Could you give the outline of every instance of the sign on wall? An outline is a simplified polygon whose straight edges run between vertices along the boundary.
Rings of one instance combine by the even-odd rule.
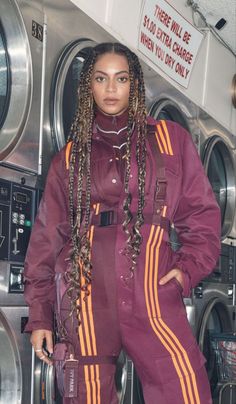
[[[182,16],[165,0],[144,0],[144,5],[140,21],[138,45],[138,49],[169,76],[187,89],[192,69],[203,37],[201,33]]]

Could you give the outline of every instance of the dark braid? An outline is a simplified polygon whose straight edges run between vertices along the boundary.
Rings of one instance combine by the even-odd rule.
[[[136,220],[133,226],[132,231],[128,231],[128,224],[132,218],[132,214],[129,210],[130,203],[132,198],[128,190],[128,184],[130,173],[130,171],[125,179],[125,190],[127,194],[127,197],[124,203],[124,210],[126,214],[126,219],[122,226],[128,234],[127,242],[126,253],[131,259],[131,271],[132,277],[136,266],[136,261],[139,254],[142,240],[140,229],[144,221],[143,216],[145,189],[146,159],[146,117],[145,94],[144,80],[142,70],[137,56],[133,53],[128,52],[127,57],[130,70],[130,81],[129,118],[133,124],[135,122],[137,128],[138,136],[136,148],[136,156],[138,168],[138,208]],[[130,144],[127,140],[127,153],[130,157]]]
[[[78,320],[80,323],[80,308],[77,304],[83,290],[85,297],[89,295],[89,286],[91,282],[91,273],[92,269],[91,258],[91,248],[89,238],[89,223],[91,203],[91,149],[92,129],[94,117],[94,104],[91,89],[91,78],[95,62],[99,56],[108,53],[113,53],[125,56],[128,60],[130,77],[130,88],[127,133],[127,140],[125,160],[126,164],[124,185],[126,196],[123,206],[125,217],[123,228],[127,235],[127,245],[125,251],[126,255],[131,259],[131,271],[133,275],[142,240],[140,229],[143,222],[143,215],[145,188],[146,156],[146,125],[145,90],[142,70],[137,56],[126,47],[118,43],[104,43],[91,48],[88,56],[85,61],[81,72],[78,93],[78,106],[72,126],[69,139],[72,143],[69,173],[69,209],[73,248],[71,255],[71,269],[68,273],[69,285],[67,294],[71,302],[71,309],[70,316],[73,317],[73,312],[77,313]],[[131,137],[135,125],[136,125],[138,136],[136,150],[136,156],[138,168],[138,207],[134,225],[130,226],[132,215],[130,208],[132,197],[129,190],[129,185],[131,161]],[[75,203],[74,192],[75,188],[77,190]]]

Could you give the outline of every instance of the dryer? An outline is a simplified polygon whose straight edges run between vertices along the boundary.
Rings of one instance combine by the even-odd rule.
[[[45,51],[46,47],[45,28],[44,14],[42,8],[42,2],[19,0],[1,0],[0,5],[0,46],[1,52],[0,63],[1,67],[0,80],[0,166],[8,167],[25,172],[26,171],[35,174],[41,174],[42,155],[43,108]]]
[[[0,282],[0,350],[1,354],[0,367],[0,403],[4,404],[8,402],[14,404],[21,403],[30,404],[31,400],[32,354],[32,350],[28,335],[24,334],[24,328],[28,318],[28,307],[26,307],[23,296],[24,286],[23,282],[24,258],[38,202],[38,192],[35,188],[34,178],[27,174],[17,173],[7,168],[0,167],[0,174]]]
[[[236,148],[236,138],[215,122],[209,117],[202,113],[200,115],[199,124],[201,128],[201,153],[203,164],[211,184],[221,211],[221,223],[222,227],[221,234],[221,238],[222,244],[220,257],[215,269],[210,277],[208,277],[208,281],[221,282],[236,282],[236,176],[235,178],[236,166],[235,152]]]
[[[200,348],[206,359],[206,367],[211,387],[214,404],[218,403],[219,395],[219,391],[222,386],[217,370],[215,352],[213,348],[213,340],[214,334],[220,334],[224,333],[232,335],[235,331],[235,313],[236,309],[235,304],[235,285],[233,284],[218,283],[202,281],[192,292],[192,297],[185,299],[185,303],[189,321]],[[229,397],[225,397],[221,404],[229,404]]]
[[[204,167],[211,183],[212,187],[221,210],[222,228],[221,236],[222,240],[222,243],[230,245],[232,240],[236,239],[236,220],[235,216],[236,204],[236,180],[235,175],[236,163],[235,159],[236,141],[235,137],[211,118],[201,111],[198,122],[201,129],[201,155]]]
[[[28,336],[23,333],[26,320],[27,322],[28,309],[17,306],[2,306],[0,309],[0,350],[1,354],[0,367],[0,385],[1,389],[0,402],[1,404],[12,403],[10,404],[25,403],[30,403],[31,389],[31,368],[32,352],[30,344],[28,342]]]

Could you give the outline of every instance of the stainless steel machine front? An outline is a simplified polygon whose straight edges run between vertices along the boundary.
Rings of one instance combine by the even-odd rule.
[[[41,158],[42,151],[41,147],[43,107],[43,87],[42,82],[43,78],[45,49],[46,41],[44,41],[44,16],[41,2],[26,2],[22,0],[1,0],[0,5],[0,51],[1,49],[0,68],[0,165],[14,169],[36,173],[40,173],[41,169]]]
[[[232,336],[235,331],[235,314],[236,310],[235,305],[235,285],[233,284],[207,282],[203,281],[193,290],[191,298],[185,300],[186,308],[190,324],[199,344],[200,348],[206,359],[206,367],[211,387],[214,404],[219,404],[219,391],[222,386],[217,370],[215,353],[213,349],[213,336],[216,334],[226,333]],[[224,400],[222,404],[227,404],[229,401]]]

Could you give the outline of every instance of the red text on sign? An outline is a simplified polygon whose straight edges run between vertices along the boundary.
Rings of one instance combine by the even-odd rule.
[[[167,27],[169,27],[171,20],[171,16],[170,16],[163,10],[157,5],[155,7],[154,16],[162,23]]]

